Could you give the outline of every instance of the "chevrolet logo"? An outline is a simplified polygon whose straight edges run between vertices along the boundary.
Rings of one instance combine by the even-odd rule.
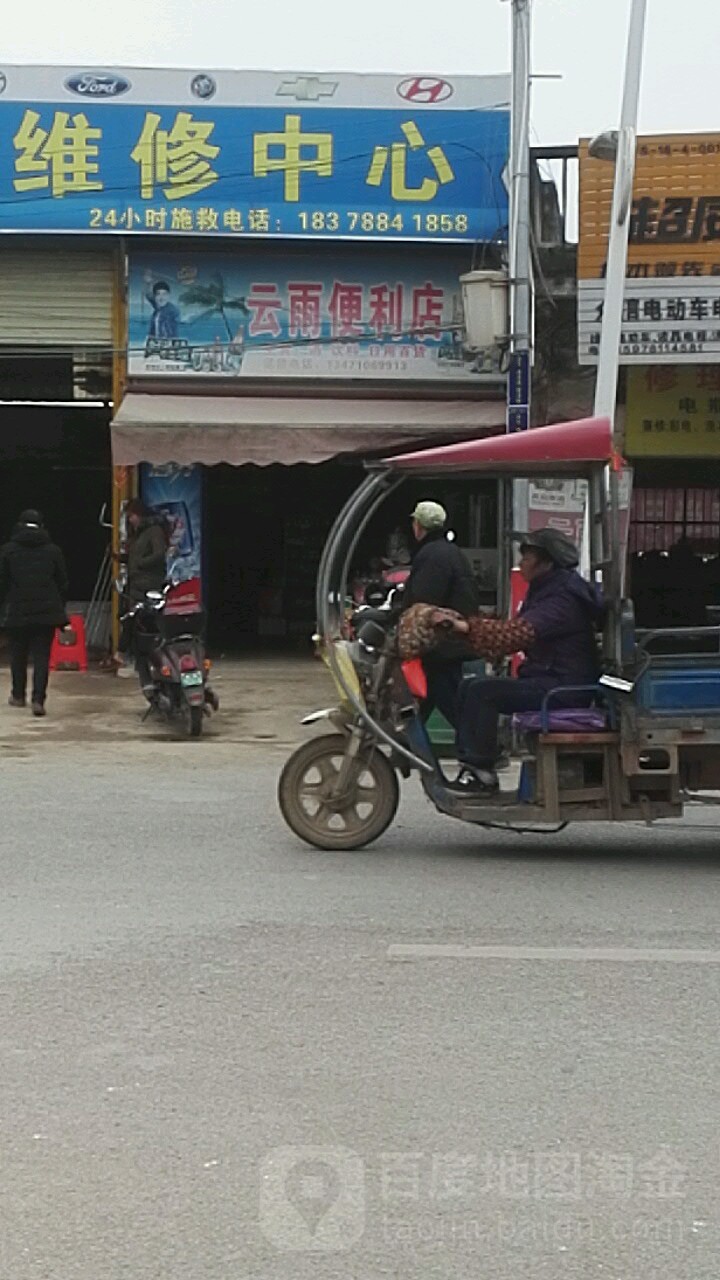
[[[304,101],[316,101],[322,98],[333,96],[338,86],[338,82],[324,81],[316,76],[298,76],[292,81],[283,81],[276,92],[276,96],[282,96],[293,97],[297,100]]]

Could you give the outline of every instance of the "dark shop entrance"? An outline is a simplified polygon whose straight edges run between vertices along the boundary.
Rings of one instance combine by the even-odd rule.
[[[205,576],[209,643],[216,652],[297,648],[309,649],[315,625],[315,584],[320,555],[328,532],[342,505],[363,478],[363,462],[354,458],[318,464],[255,466],[216,465],[205,469]],[[494,604],[497,557],[497,490],[496,483],[458,480],[438,482],[406,482],[383,503],[357,548],[351,574],[367,576],[387,553],[391,535],[402,534],[411,550],[410,513],[418,500],[431,497],[445,504],[457,543],[469,552],[483,591],[484,604]]]
[[[89,601],[109,538],[109,531],[100,527],[99,516],[103,504],[110,501],[111,469],[109,431],[110,409],[105,405],[85,407],[80,403],[75,405],[27,404],[0,404],[0,538],[4,543],[8,539],[19,514],[25,508],[37,508],[43,513],[48,531],[64,552],[68,567],[71,601]]]

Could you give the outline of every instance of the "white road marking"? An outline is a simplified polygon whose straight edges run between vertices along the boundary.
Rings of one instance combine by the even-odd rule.
[[[567,946],[563,947],[537,947],[517,945],[503,946],[479,946],[444,944],[394,944],[388,947],[387,956],[390,960],[499,960],[522,961],[585,962],[699,964],[703,965],[720,964],[720,950],[705,949],[598,947]]]

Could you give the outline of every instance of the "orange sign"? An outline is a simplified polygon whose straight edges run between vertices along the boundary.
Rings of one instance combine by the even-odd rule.
[[[720,275],[720,133],[651,136],[638,138],[627,274],[629,279],[661,279]],[[604,277],[614,177],[614,164],[589,157],[586,139],[580,143],[580,235],[577,276],[584,281]]]

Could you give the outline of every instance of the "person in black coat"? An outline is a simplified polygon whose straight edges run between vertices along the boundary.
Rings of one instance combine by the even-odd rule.
[[[68,580],[63,554],[51,540],[38,510],[26,510],[20,516],[10,541],[0,550],[0,600],[3,605],[2,622],[10,641],[12,689],[8,704],[17,708],[26,706],[28,662],[33,664],[32,710],[36,716],[44,716],[51,648],[55,629],[67,625],[65,607],[68,590]]]
[[[162,518],[154,513],[142,500],[134,498],[127,505],[128,542],[127,551],[119,560],[127,565],[127,581],[124,593],[124,608],[128,609],[144,600],[146,592],[161,590],[167,578],[167,555],[168,541],[166,527]],[[128,661],[135,654],[135,620],[129,617],[123,624],[120,636],[116,662],[120,674],[133,674],[128,665]],[[143,685],[150,681],[146,663],[140,663],[138,669],[140,680]]]
[[[147,591],[160,590],[166,581],[168,540],[164,520],[138,498],[129,501],[127,509],[127,520],[129,532],[126,560],[127,566],[127,594],[130,601],[135,604],[143,600]]]
[[[446,537],[447,512],[438,502],[424,501],[417,504],[412,516],[414,536],[419,545],[414,556],[411,570],[402,594],[402,609],[421,603],[451,610],[466,618],[477,613],[479,606],[478,588],[468,559],[456,545]],[[450,636],[423,659],[428,686],[428,697],[422,710],[426,719],[435,706],[454,728],[457,724],[457,701],[465,661],[477,659],[464,637]]]

